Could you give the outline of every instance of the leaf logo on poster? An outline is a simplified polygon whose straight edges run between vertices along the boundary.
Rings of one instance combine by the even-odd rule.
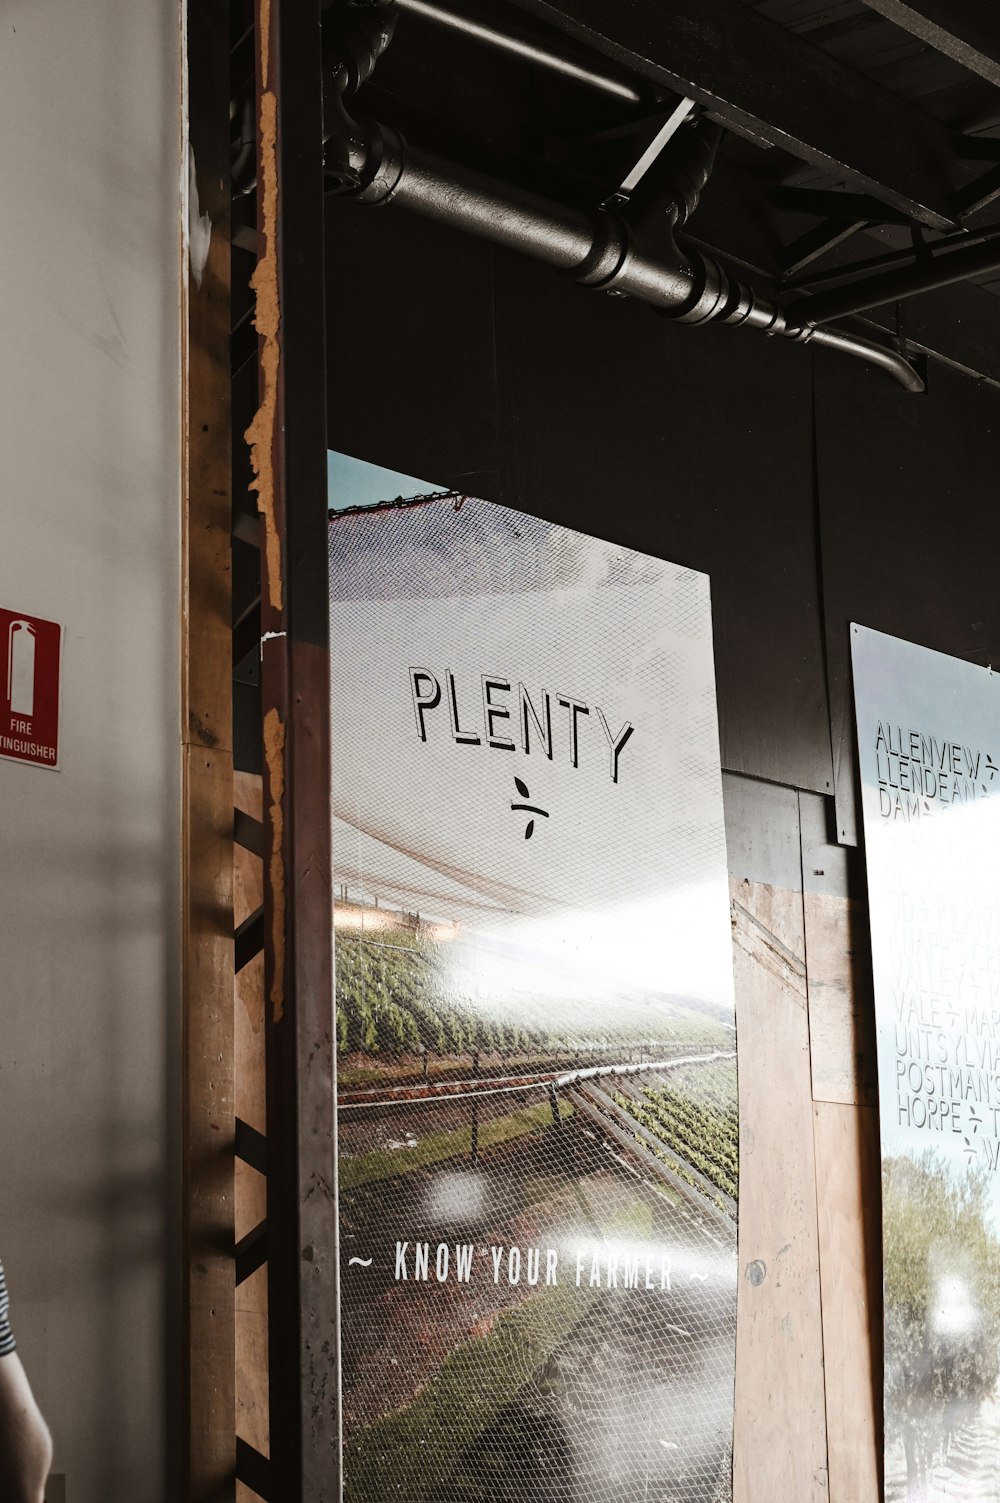
[[[510,806],[512,811],[522,811],[546,818],[550,817],[549,812],[538,806],[527,803],[516,803],[512,802]],[[518,793],[525,799],[531,798],[530,792],[526,784],[516,776],[514,780]],[[528,821],[524,836],[526,840],[532,837],[534,830],[534,817]]]

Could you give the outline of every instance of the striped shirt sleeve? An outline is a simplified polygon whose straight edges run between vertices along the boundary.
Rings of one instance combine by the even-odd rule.
[[[14,1352],[16,1344],[12,1333],[9,1318],[9,1298],[2,1266],[0,1264],[0,1359]]]

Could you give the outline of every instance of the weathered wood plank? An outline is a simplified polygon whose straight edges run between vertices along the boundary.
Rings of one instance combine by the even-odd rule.
[[[234,918],[237,927],[263,902],[263,860],[236,844],[234,848]],[[263,797],[262,778],[258,775],[238,771],[234,777],[234,805],[258,820],[262,818]],[[261,1043],[259,1067],[262,1076],[264,1070],[263,1047]]]
[[[235,1115],[260,1132],[266,1134],[266,1089],[262,1071],[259,1067],[259,1056],[264,1046],[264,964],[262,955],[258,955],[235,978],[234,1052],[236,1076],[235,1089]]]
[[[843,897],[807,892],[804,899],[805,931],[808,978],[808,1004],[812,1067],[812,1092],[816,1101],[873,1104],[877,1101],[877,1070],[867,909]]]
[[[183,964],[185,1008],[184,1057],[185,1092],[184,1123],[185,1246],[184,1252],[188,1417],[187,1465],[191,1500],[232,1498],[235,1459],[234,1404],[235,1375],[232,1248],[234,1244],[234,1170],[232,866],[232,774],[230,754],[191,746],[184,748],[184,832]]]
[[[741,1169],[734,1485],[735,1503],[828,1503],[823,1351],[802,898],[801,893],[739,879],[731,884],[740,1073]]]
[[[831,1503],[880,1503],[882,1345],[880,1152],[877,1113],[871,1108],[822,1102],[814,1106],[814,1117],[830,1488]]]

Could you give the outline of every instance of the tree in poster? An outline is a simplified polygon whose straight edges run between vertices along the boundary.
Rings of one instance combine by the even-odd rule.
[[[926,1486],[927,1474],[936,1452],[946,1450],[956,1432],[974,1419],[982,1403],[995,1392],[1000,1371],[1000,1244],[991,1221],[988,1182],[982,1173],[972,1170],[960,1179],[950,1174],[938,1155],[928,1152],[916,1158],[901,1155],[883,1162],[884,1269],[887,1355],[885,1414],[887,1443],[902,1441],[906,1460],[908,1497]]]

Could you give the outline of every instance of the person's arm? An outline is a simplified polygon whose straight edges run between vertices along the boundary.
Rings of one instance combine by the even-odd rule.
[[[35,1400],[22,1364],[15,1352],[0,1357],[0,1498],[6,1503],[44,1503],[44,1489],[52,1459],[52,1444],[48,1429]]]

